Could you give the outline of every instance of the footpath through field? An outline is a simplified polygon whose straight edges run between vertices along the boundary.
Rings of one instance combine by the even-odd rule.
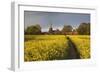
[[[80,56],[75,45],[74,44],[68,36],[65,36],[68,41],[69,48],[68,51],[68,59],[80,59]]]

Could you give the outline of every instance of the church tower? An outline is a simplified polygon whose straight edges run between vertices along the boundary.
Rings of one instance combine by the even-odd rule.
[[[51,24],[49,29],[49,33],[51,33],[52,35],[53,31],[52,24]]]

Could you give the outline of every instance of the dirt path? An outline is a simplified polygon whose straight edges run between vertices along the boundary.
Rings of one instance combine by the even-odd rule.
[[[68,59],[80,59],[80,56],[78,52],[76,47],[69,37],[65,37],[68,39],[69,50],[68,51]]]

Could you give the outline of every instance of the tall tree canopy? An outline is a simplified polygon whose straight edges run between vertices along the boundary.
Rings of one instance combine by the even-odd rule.
[[[63,30],[62,28],[62,32],[71,32],[73,28],[72,27],[71,25],[64,25]]]
[[[41,26],[38,24],[34,25],[32,25],[26,28],[28,29],[25,30],[25,34],[40,34],[41,32]]]
[[[81,23],[78,28],[78,30],[77,28],[78,34],[83,35],[90,35],[90,23]]]

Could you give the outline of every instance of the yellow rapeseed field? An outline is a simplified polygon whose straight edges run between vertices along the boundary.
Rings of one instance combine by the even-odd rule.
[[[68,42],[65,37],[64,35],[25,35],[25,39],[24,54],[24,60],[27,61],[36,61],[51,60],[56,60],[61,59],[59,60],[64,59],[67,57],[68,43],[67,45]]]
[[[68,43],[69,42],[67,38],[65,37],[69,37],[76,47],[80,55],[81,60],[82,59],[85,59],[90,58],[90,36],[88,35],[66,35],[68,36],[62,35],[25,35],[24,42],[24,59],[26,62],[29,61],[38,61],[53,60],[60,60],[67,59],[68,55],[69,46]]]

